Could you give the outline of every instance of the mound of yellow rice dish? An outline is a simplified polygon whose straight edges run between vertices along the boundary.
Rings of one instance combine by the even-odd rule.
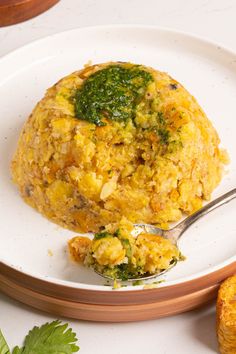
[[[222,178],[223,165],[228,161],[225,152],[219,148],[220,140],[215,130],[196,100],[187,92],[183,86],[167,74],[142,65],[118,62],[110,62],[103,64],[88,66],[65,77],[48,90],[43,98],[36,106],[23,128],[12,163],[12,177],[25,201],[51,220],[71,230],[86,232],[90,231],[99,232],[105,225],[119,222],[123,216],[133,223],[141,222],[161,225],[166,228],[169,222],[180,220],[182,213],[192,213],[201,207],[204,200],[208,200],[212,192]]]
[[[93,239],[82,236],[77,236],[68,241],[69,251],[73,259],[78,262],[83,264],[108,277],[114,279],[124,280],[157,274],[176,264],[180,260],[184,259],[177,247],[168,240],[161,236],[141,232],[136,238],[133,233],[134,229],[134,225],[123,218],[118,224],[109,224],[102,232],[96,233]]]

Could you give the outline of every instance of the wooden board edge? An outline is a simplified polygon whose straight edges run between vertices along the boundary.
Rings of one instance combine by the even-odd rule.
[[[149,303],[136,305],[112,305],[90,304],[64,300],[42,294],[23,287],[7,279],[0,281],[0,290],[7,295],[16,300],[27,305],[55,316],[71,318],[82,320],[104,322],[129,322],[149,320],[173,315],[191,310],[207,303],[216,298],[219,284],[210,287],[181,297]]]
[[[207,289],[221,282],[236,272],[236,262],[230,264],[225,267],[201,277],[181,283],[152,289],[138,290],[121,290],[115,291],[93,290],[77,288],[60,284],[53,283],[49,281],[34,277],[15,269],[1,262],[0,263],[0,282],[3,277],[18,285],[41,294],[51,297],[56,297],[65,300],[93,304],[127,305],[131,305],[155,302],[184,296],[202,290]]]

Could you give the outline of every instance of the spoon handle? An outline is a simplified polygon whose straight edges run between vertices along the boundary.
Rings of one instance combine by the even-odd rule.
[[[236,188],[232,190],[217,198],[200,209],[185,219],[173,228],[175,231],[174,235],[175,233],[176,241],[178,240],[178,239],[187,228],[201,217],[207,214],[220,206],[229,202],[233,199],[236,198]]]

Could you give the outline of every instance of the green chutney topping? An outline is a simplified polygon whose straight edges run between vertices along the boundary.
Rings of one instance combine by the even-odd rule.
[[[113,236],[109,233],[105,231],[99,233],[96,233],[94,236],[94,240],[98,240],[104,238],[111,237]]]
[[[120,65],[111,65],[90,75],[83,84],[81,88],[76,91],[74,99],[75,105],[75,114],[77,118],[86,120],[99,126],[106,125],[102,120],[103,117],[117,121],[125,121],[135,118],[135,111],[137,105],[144,95],[148,84],[153,80],[152,74],[142,69],[142,67],[138,65],[127,67]]]

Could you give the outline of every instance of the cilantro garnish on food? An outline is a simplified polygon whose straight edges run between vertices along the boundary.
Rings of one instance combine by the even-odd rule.
[[[99,126],[106,125],[102,120],[103,116],[112,120],[121,121],[126,121],[134,118],[136,106],[145,93],[147,85],[154,79],[148,71],[142,69],[142,66],[134,65],[132,67],[128,68],[121,65],[111,65],[94,73],[86,79],[81,88],[77,90],[74,100],[75,100],[75,109],[76,117],[80,119],[86,120]]]
[[[80,347],[76,345],[77,341],[76,335],[71,328],[68,328],[68,324],[61,324],[61,321],[56,320],[50,323],[46,323],[40,327],[35,326],[26,336],[22,347],[16,346],[11,352],[3,335],[0,330],[0,354],[65,354],[71,354],[79,351]]]

